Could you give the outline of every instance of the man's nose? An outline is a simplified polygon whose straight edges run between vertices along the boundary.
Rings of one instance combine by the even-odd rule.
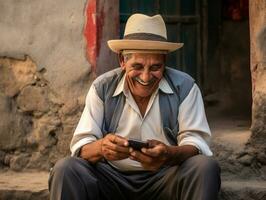
[[[149,82],[152,77],[150,72],[148,70],[144,70],[141,74],[140,79],[141,77],[141,80],[145,82]]]

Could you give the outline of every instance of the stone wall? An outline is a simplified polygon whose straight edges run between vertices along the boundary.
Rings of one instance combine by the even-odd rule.
[[[82,111],[88,89],[95,76],[113,68],[116,62],[116,57],[107,47],[106,40],[118,37],[119,23],[119,11],[118,0],[103,1],[87,0],[74,1],[70,0],[55,0],[38,1],[30,0],[20,1],[12,0],[8,1],[0,0],[0,104],[0,168],[10,168],[14,170],[31,169],[48,169],[60,158],[69,154],[69,143]],[[95,53],[96,57],[91,61],[88,54],[89,50]],[[93,43],[97,44],[97,49],[88,45],[93,37]],[[90,5],[97,6],[91,13]]]
[[[251,126],[252,135],[250,141],[250,145],[252,152],[255,156],[256,160],[261,164],[266,165],[266,145],[265,147],[266,139],[266,11],[266,1],[256,0],[250,2],[250,25],[251,47],[251,61],[252,83],[253,100],[252,119],[252,128]]]
[[[31,58],[27,56],[24,60],[20,60],[11,58],[0,58],[0,72],[1,76],[0,83],[0,111],[1,115],[0,126],[0,168],[9,168],[13,170],[32,169],[48,169],[60,158],[69,154],[69,142],[83,106],[83,97],[73,99],[71,102],[65,103],[62,96],[50,86],[49,82],[43,77],[43,74],[37,71],[37,67]]]
[[[12,0],[8,1],[0,0],[0,98],[0,168],[9,168],[13,170],[32,169],[48,169],[60,158],[69,154],[69,143],[83,107],[85,96],[92,80],[91,67],[86,58],[86,44],[83,33],[85,19],[84,12],[87,1],[58,0],[36,1],[32,0],[20,1]]]

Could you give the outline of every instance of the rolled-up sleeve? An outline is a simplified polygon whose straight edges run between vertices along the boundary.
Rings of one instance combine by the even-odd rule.
[[[208,156],[212,156],[212,152],[210,149],[208,144],[211,136],[211,132],[206,118],[204,106],[200,90],[196,84],[194,84],[191,90],[188,95],[181,104],[179,108],[179,113],[178,117],[179,125],[178,144],[179,146],[186,145],[192,145],[198,148],[201,153]]]
[[[92,85],[87,95],[84,109],[78,124],[76,128],[70,145],[71,155],[76,155],[78,150],[84,145],[88,143],[92,142],[99,138],[102,138],[102,133],[101,129],[103,118],[103,103],[102,101],[97,94],[95,87]]]

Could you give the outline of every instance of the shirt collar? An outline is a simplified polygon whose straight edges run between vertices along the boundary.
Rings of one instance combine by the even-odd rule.
[[[122,92],[124,91],[125,79],[125,72],[122,78],[118,84],[115,91],[113,95],[113,97],[118,95]]]
[[[127,74],[124,74],[122,78],[118,84],[115,91],[113,95],[113,97],[118,95],[123,92],[124,92],[125,96],[127,94],[127,90],[128,90],[125,83],[125,75]],[[164,77],[163,77],[159,83],[159,89],[163,92],[167,94],[173,94],[173,91],[168,83]]]
[[[169,84],[164,77],[163,77],[159,83],[159,89],[163,92],[167,94],[173,94],[174,93]]]

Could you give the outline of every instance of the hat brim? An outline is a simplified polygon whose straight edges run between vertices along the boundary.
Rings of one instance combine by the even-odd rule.
[[[142,40],[131,40],[124,39],[120,40],[109,40],[108,43],[109,48],[114,52],[117,53],[121,52],[123,50],[161,50],[171,52],[176,50],[182,47],[183,45],[183,43],[175,43],[158,41]]]

